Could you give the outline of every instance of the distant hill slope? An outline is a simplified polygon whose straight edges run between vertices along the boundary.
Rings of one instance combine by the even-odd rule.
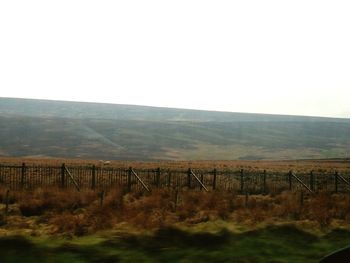
[[[219,112],[201,111],[125,105],[37,100],[0,98],[0,155],[7,156],[37,156],[102,159],[152,160],[161,159],[279,159],[326,158],[344,158],[350,156],[350,119],[344,119],[274,115]]]

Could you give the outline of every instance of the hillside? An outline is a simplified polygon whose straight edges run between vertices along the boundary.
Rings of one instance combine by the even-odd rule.
[[[288,159],[321,158],[344,158],[350,156],[350,119],[344,119],[255,114],[201,111],[125,105],[19,99],[0,98],[0,156],[33,156],[96,159],[147,160],[165,159],[169,160],[214,159]]]

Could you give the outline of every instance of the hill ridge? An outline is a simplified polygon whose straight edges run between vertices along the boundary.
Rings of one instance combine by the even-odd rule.
[[[0,98],[0,156],[42,156],[68,158],[139,160],[222,160],[245,159],[305,159],[348,158],[350,154],[350,119],[317,117],[243,113],[219,112],[125,105],[24,99]]]

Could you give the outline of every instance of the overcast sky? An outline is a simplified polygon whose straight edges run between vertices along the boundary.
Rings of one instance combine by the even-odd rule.
[[[244,112],[350,117],[350,1],[322,0],[265,1],[173,0],[77,1],[71,0],[47,1],[0,1],[0,96],[102,102]]]

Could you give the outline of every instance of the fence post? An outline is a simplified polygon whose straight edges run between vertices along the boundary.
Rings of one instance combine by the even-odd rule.
[[[240,172],[240,188],[241,194],[244,194],[244,180],[243,173],[243,169],[241,169]]]
[[[292,171],[289,171],[288,175],[289,189],[290,190],[292,190]]]
[[[64,188],[65,186],[65,164],[63,163],[61,167],[61,188]]]
[[[168,172],[167,183],[167,187],[170,187],[171,185],[171,173],[169,169]]]
[[[263,173],[263,194],[266,194],[266,170],[264,170]]]
[[[212,189],[215,190],[216,189],[216,185],[217,171],[218,170],[214,169],[213,174],[213,182]]]
[[[245,207],[248,207],[249,196],[249,192],[247,190],[245,193]]]
[[[132,171],[132,167],[129,167],[127,177],[127,191],[130,192],[131,192],[131,181]]]
[[[100,205],[101,206],[103,206],[103,204],[105,196],[105,191],[103,190],[99,193]]]
[[[203,185],[203,173],[201,173],[200,180]],[[200,184],[200,190],[204,189],[203,188],[202,184],[201,186]]]
[[[92,167],[92,177],[91,188],[93,191],[96,187],[96,167],[94,164]]]
[[[310,188],[313,192],[315,187],[314,174],[312,170],[310,173]]]
[[[187,184],[188,188],[191,188],[191,168],[189,168],[187,172]]]
[[[178,203],[178,189],[175,190],[174,205],[174,212],[176,212]]]
[[[22,163],[21,174],[21,188],[25,187],[24,186],[24,181],[26,169],[25,163]]]
[[[159,166],[156,171],[156,187],[159,188],[160,186],[160,176],[161,172]]]
[[[301,191],[300,196],[300,209],[303,207],[304,203],[304,191]]]
[[[338,193],[338,172],[336,171],[334,175],[335,177],[335,193]]]
[[[7,218],[9,207],[9,194],[10,190],[8,189],[7,188],[5,199],[5,215]]]

